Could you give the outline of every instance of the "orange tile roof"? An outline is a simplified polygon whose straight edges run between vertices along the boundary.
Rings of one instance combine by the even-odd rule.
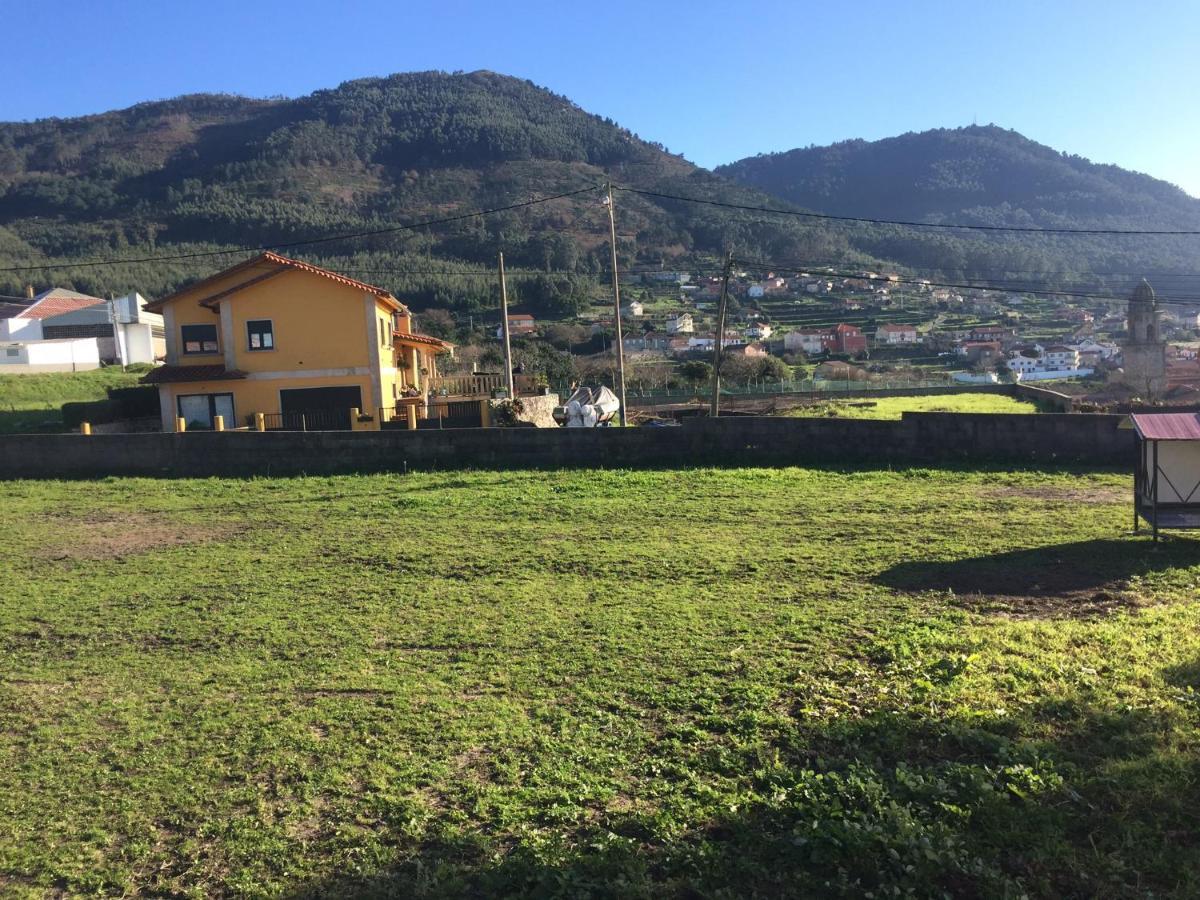
[[[395,343],[408,343],[432,346],[441,350],[448,350],[454,346],[452,343],[430,336],[414,333],[398,333],[393,335],[393,339]]]
[[[106,302],[102,299],[64,289],[55,288],[45,292],[23,311],[17,314],[14,318],[35,319],[43,319],[100,305]]]
[[[167,296],[149,303],[145,307],[148,311],[159,312],[165,304],[186,293],[191,293],[205,285],[237,271],[266,263],[282,266],[322,276],[343,285],[360,289],[392,304],[399,309],[406,309],[391,293],[380,287],[371,285],[314,265],[266,251],[252,258],[185,287]]]

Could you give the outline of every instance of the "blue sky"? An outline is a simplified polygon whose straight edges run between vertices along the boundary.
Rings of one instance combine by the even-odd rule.
[[[299,95],[353,78],[424,69],[489,69],[531,79],[707,167],[756,153],[858,137],[871,139],[935,127],[994,122],[1061,150],[1156,175],[1200,196],[1200,7],[1198,0],[1145,0],[1135,3],[1100,0],[897,0],[893,2],[607,2],[313,2],[109,2],[0,0],[0,16],[9,38],[0,95],[0,121],[78,115],[189,92],[224,91],[256,96]]]

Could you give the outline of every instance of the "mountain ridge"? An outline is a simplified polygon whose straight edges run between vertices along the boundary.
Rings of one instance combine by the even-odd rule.
[[[93,293],[138,289],[152,297],[206,274],[228,258],[132,263],[120,257],[280,245],[315,237],[369,231],[563,193],[594,183],[598,191],[445,226],[323,244],[301,250],[311,261],[360,275],[374,274],[415,303],[471,309],[494,305],[491,265],[501,248],[512,267],[553,274],[566,301],[546,307],[568,313],[596,291],[607,268],[607,220],[599,204],[599,186],[608,181],[667,194],[752,206],[784,207],[895,219],[954,218],[987,223],[1073,226],[1091,202],[1099,219],[1158,223],[1164,206],[1191,222],[1190,209],[1157,186],[1147,194],[1142,176],[1088,164],[1077,177],[1067,155],[986,127],[970,139],[942,140],[954,152],[910,154],[907,178],[896,179],[894,160],[863,164],[863,150],[881,143],[859,141],[751,158],[711,172],[533,82],[483,70],[469,73],[420,72],[356,79],[296,98],[255,98],[201,92],[81,117],[0,124],[0,268],[94,258],[118,261],[84,270],[63,265],[34,273],[40,284],[60,284]],[[900,266],[958,277],[1017,270],[1064,282],[1079,272],[1197,266],[1194,246],[1175,243],[1077,241],[1051,236],[932,234],[887,225],[854,227],[621,193],[617,202],[620,266],[712,267],[729,247],[745,257],[791,265]],[[1052,172],[1071,182],[1068,193],[1039,193],[1038,176],[1000,178],[971,154],[988,141],[1009,148],[1010,170]],[[819,161],[792,179],[776,177],[780,162]],[[0,293],[19,293],[23,273],[0,273]],[[1019,203],[1046,196],[1060,205],[1027,209]],[[1138,188],[1132,202],[1120,193],[1129,183]],[[465,269],[480,275],[452,277]]]

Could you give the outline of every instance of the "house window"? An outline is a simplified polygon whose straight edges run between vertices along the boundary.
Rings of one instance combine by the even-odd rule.
[[[251,320],[247,322],[248,346],[249,351],[270,350],[275,349],[273,334],[273,325],[271,320]]]
[[[20,350],[17,348],[6,348],[6,356],[11,357],[18,357],[20,354]]]
[[[220,394],[208,394],[182,395],[177,398],[178,415],[185,420],[187,430],[208,430],[213,428],[213,420],[216,415],[221,415],[227,427],[235,427],[233,395],[229,392]]]
[[[217,337],[217,325],[182,325],[181,330],[183,349],[183,354],[209,354],[219,352]]]

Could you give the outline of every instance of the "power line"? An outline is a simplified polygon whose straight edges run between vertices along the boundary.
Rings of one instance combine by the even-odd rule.
[[[524,208],[551,201],[594,191],[594,185],[573,191],[529,200],[501,207],[475,211],[458,215],[408,224],[351,233],[338,234],[304,240],[234,248],[223,250],[132,258],[115,258],[69,263],[58,263],[0,268],[0,273],[82,268],[118,264],[172,261],[290,248],[394,233],[456,222],[478,217]]]
[[[959,223],[931,223],[836,215],[778,209],[684,196],[614,185],[615,190],[663,199],[748,211],[760,212],[821,220],[920,228],[977,230],[976,231],[1057,234],[1161,236],[1166,235],[1200,235],[1200,230],[1143,230],[1121,229],[1078,229],[980,225]]]

